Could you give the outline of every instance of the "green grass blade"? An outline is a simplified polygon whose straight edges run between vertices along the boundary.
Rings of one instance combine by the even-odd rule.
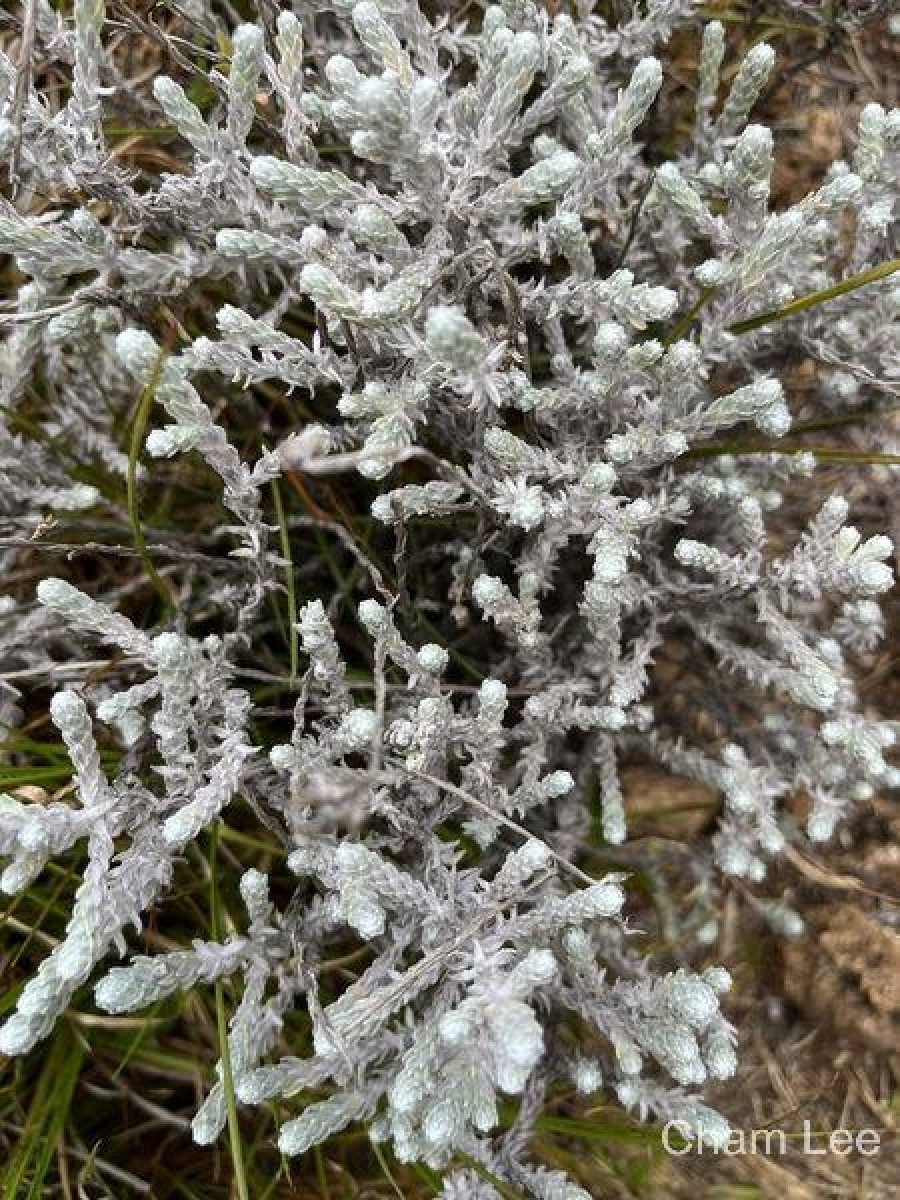
[[[695,302],[685,313],[662,342],[663,346],[668,349],[672,345],[684,337],[701,311],[716,293],[716,288],[705,288]]]
[[[803,296],[780,308],[767,311],[728,326],[728,331],[738,335],[750,332],[765,325],[783,320],[833,299],[843,296],[869,284],[888,277],[900,269],[900,258],[895,258],[849,277],[831,286]]]
[[[749,444],[733,443],[693,447],[682,456],[686,459],[691,458],[704,458],[728,455],[735,456],[761,454],[780,454],[784,455],[809,454],[822,461],[866,465],[879,465],[896,466],[900,465],[900,455],[868,451],[843,450],[837,447],[823,447],[796,445],[787,445],[775,442],[770,444]]]
[[[160,352],[150,377],[140,396],[130,432],[126,482],[128,515],[132,530],[134,544],[146,573],[161,598],[166,609],[172,605],[172,598],[168,587],[159,575],[149,553],[140,518],[137,491],[137,467],[144,443],[147,426],[154,402],[156,389],[165,360],[169,352],[164,346]]]
[[[441,1176],[424,1164],[420,1163],[412,1163],[412,1170],[418,1177],[431,1191],[435,1195],[439,1195],[443,1189]]]
[[[56,1035],[34,1094],[17,1154],[2,1177],[3,1189],[1,1200],[38,1200],[45,1193],[44,1184],[52,1155],[59,1135],[67,1120],[84,1053],[81,1046],[73,1042],[67,1026],[62,1025]]]
[[[286,521],[284,508],[277,480],[272,480],[272,488],[275,508],[279,529],[281,552],[286,563],[285,570],[285,580],[288,612],[287,617],[290,664],[290,681],[292,685],[297,677],[299,658],[299,644],[297,626],[297,605],[293,558],[292,557],[289,532]]]
[[[481,1178],[492,1185],[500,1194],[504,1200],[523,1200],[521,1193],[500,1179],[470,1155],[462,1153],[456,1156]]]
[[[373,1139],[371,1143],[372,1150],[381,1170],[392,1189],[398,1200],[406,1200],[404,1194],[389,1168],[386,1157],[380,1145]]]
[[[236,1104],[225,1007],[224,986],[221,980],[217,980],[214,986],[216,1021],[220,1056],[222,1067],[222,1085],[225,1098],[231,1158],[239,1200],[250,1200],[241,1135]],[[223,929],[221,905],[218,886],[218,825],[214,824],[210,836],[210,904],[212,937],[216,941],[222,941]]]
[[[536,1130],[552,1134],[598,1142],[630,1144],[654,1148],[660,1145],[660,1129],[650,1126],[637,1126],[618,1119],[614,1116],[599,1115],[594,1119],[561,1117],[550,1115],[543,1115],[538,1117],[535,1123]]]

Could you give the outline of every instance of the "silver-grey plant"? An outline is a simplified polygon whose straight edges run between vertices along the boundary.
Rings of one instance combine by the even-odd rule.
[[[220,518],[203,536],[160,536],[169,614],[147,629],[123,615],[151,581],[140,572],[39,580],[35,603],[14,587],[0,609],[3,661],[48,708],[72,762],[73,791],[47,804],[0,796],[1,888],[10,895],[27,888],[53,858],[81,849],[82,868],[65,936],[44,960],[0,1030],[0,1053],[28,1053],[89,980],[101,1010],[130,1013],[184,989],[236,976],[244,990],[229,1024],[230,1066],[241,1105],[316,1091],[278,1130],[278,1146],[294,1156],[360,1120],[401,1159],[443,1167],[459,1152],[534,1198],[579,1200],[580,1186],[528,1161],[527,1138],[548,1087],[567,1079],[582,1093],[607,1090],[639,1115],[686,1122],[698,1138],[720,1145],[729,1126],[694,1090],[735,1072],[735,1032],[718,1007],[730,977],[721,967],[657,969],[624,921],[628,867],[654,865],[630,850],[620,763],[639,758],[712,787],[722,798],[717,831],[689,847],[697,910],[684,926],[708,941],[724,877],[755,887],[789,838],[827,839],[848,809],[899,778],[884,757],[898,730],[861,705],[852,660],[884,634],[877,598],[892,585],[889,538],[858,533],[839,494],[793,530],[779,509],[816,466],[813,455],[778,450],[793,420],[778,363],[794,342],[854,405],[895,381],[900,290],[885,271],[896,192],[900,114],[869,103],[850,160],[824,164],[822,186],[783,211],[772,211],[773,134],[750,116],[773,71],[774,50],[755,45],[723,87],[724,27],[699,24],[693,0],[654,0],[614,29],[583,4],[554,16],[530,0],[504,0],[459,21],[454,6],[405,0],[332,0],[261,7],[260,23],[229,28],[207,0],[164,5],[209,50],[208,99],[192,92],[180,38],[170,35],[171,72],[135,88],[119,67],[117,24],[100,0],[76,0],[73,20],[37,0],[37,52],[73,81],[64,105],[33,87],[17,102],[17,67],[0,54],[0,145],[17,163],[17,192],[0,206],[0,244],[22,279],[3,342],[1,556],[10,579],[54,522],[122,539],[129,422],[139,398],[154,404],[138,483],[189,459]],[[129,954],[129,930],[166,897],[180,856],[237,802],[250,807],[294,880],[286,900],[255,867],[240,879],[246,922],[225,937],[152,957]],[[346,483],[362,520],[352,527],[319,510],[284,525],[288,540],[325,538],[353,565],[343,587],[327,591],[284,557],[270,486],[285,477]],[[650,166],[640,136],[664,83],[655,51],[681,26],[702,38],[694,112],[669,161]],[[273,636],[267,601],[282,598],[286,569],[306,592],[295,613],[302,672],[267,678],[294,707],[289,724],[268,725],[252,695],[254,650]],[[182,171],[127,170],[108,145],[107,112],[177,132]],[[703,682],[674,707],[654,668],[664,642],[703,662]],[[753,319],[838,280],[838,267],[873,281],[782,322]],[[321,1000],[322,963],[355,940],[370,965],[334,999]],[[210,1143],[226,1123],[223,1065],[192,1129]],[[594,878],[583,856],[595,800],[609,861],[623,869]],[[301,1006],[312,1021],[311,1049],[285,1055],[285,1016]],[[469,1169],[446,1175],[446,1198],[499,1195]],[[309,399],[302,420],[262,416],[261,394]],[[0,724],[13,730],[29,697],[3,683]],[[804,830],[781,802],[799,789],[811,799]],[[722,433],[738,428],[755,452],[720,453]],[[498,1134],[501,1097],[519,1097],[519,1119]],[[84,647],[114,650],[99,684]],[[97,742],[119,747],[120,770],[105,772]],[[241,431],[240,411],[257,422],[256,442]],[[116,486],[85,483],[88,466]]]

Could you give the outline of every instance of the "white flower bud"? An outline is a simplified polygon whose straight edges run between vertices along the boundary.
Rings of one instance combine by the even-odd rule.
[[[421,647],[416,656],[420,667],[430,674],[441,675],[449,663],[449,655],[444,648],[434,643],[427,643]]]
[[[671,979],[669,987],[670,998],[673,1011],[694,1026],[702,1028],[717,1014],[719,1008],[716,993],[709,982],[697,977],[684,974],[678,974]]]
[[[759,97],[774,65],[776,52],[767,43],[759,43],[746,54],[735,78],[719,119],[719,126],[724,129],[734,129],[742,124]]]
[[[475,332],[471,323],[460,308],[438,306],[430,309],[427,316],[425,329],[426,343],[430,351],[441,361],[460,370],[467,370],[475,367],[484,356],[486,349],[483,339]]]
[[[597,1092],[601,1089],[603,1082],[602,1070],[599,1064],[593,1060],[579,1058],[572,1071],[572,1078],[577,1092],[582,1095],[590,1095]]]
[[[369,746],[375,734],[377,725],[376,716],[372,710],[357,707],[343,718],[337,731],[337,736],[344,748],[345,752],[352,752],[361,750]]]
[[[390,625],[390,620],[386,607],[374,599],[370,598],[361,602],[358,608],[359,617],[372,636],[380,636],[386,633]]]

